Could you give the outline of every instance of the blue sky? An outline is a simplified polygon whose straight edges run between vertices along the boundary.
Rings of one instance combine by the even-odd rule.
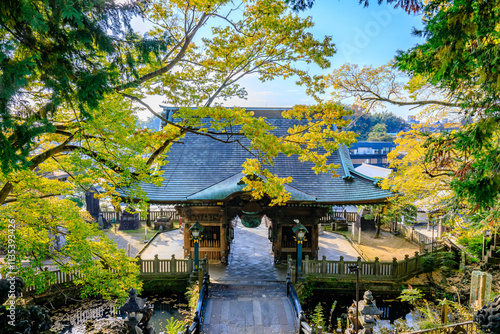
[[[302,65],[312,74],[328,74],[334,69],[347,62],[362,65],[380,66],[392,60],[396,54],[397,50],[406,50],[416,44],[421,43],[422,39],[411,35],[412,27],[421,27],[421,20],[419,16],[409,15],[400,9],[394,9],[392,5],[383,4],[379,6],[376,0],[371,0],[372,4],[366,8],[358,4],[358,0],[317,0],[312,9],[305,11],[299,15],[312,16],[315,26],[311,31],[317,39],[321,39],[326,35],[331,36],[337,48],[337,53],[331,59],[332,68],[323,70],[311,65]],[[271,82],[262,83],[255,77],[248,77],[239,82],[248,90],[247,100],[235,99],[224,102],[224,106],[261,107],[288,107],[297,104],[314,104],[314,100],[306,95],[303,88],[295,84],[293,79],[277,79]],[[387,109],[406,119],[407,115],[415,113],[403,108],[393,107]],[[152,106],[158,105],[161,99],[150,99]],[[328,94],[323,97],[328,99]]]

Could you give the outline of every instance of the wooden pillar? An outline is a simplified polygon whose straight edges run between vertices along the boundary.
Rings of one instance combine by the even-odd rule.
[[[191,256],[190,234],[189,230],[190,224],[189,225],[190,222],[189,217],[190,219],[189,212],[186,210],[182,210],[181,214],[184,226],[184,258],[187,258],[190,254]]]
[[[273,222],[273,224],[276,224],[276,240],[274,244],[274,250],[275,258],[278,258],[280,261],[282,257],[281,253],[282,251],[282,240],[283,236],[282,229],[282,223],[281,218],[277,217]]]
[[[311,255],[313,260],[317,260],[318,259],[319,239],[319,231],[318,224],[314,223],[313,222],[313,226],[311,226],[311,250],[312,254]]]
[[[226,210],[225,209],[221,209],[220,218],[220,242],[221,258],[221,262],[223,263],[227,263],[228,247],[228,245],[226,235],[226,229],[228,225]]]

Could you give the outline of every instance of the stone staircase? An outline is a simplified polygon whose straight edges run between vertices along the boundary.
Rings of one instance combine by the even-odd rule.
[[[201,325],[201,333],[210,334],[254,333],[259,334],[277,333],[286,334],[296,333],[296,322],[292,306],[287,296],[285,283],[275,282],[245,281],[243,282],[229,282],[210,284],[208,297]]]
[[[486,264],[495,265],[500,265],[500,247],[491,246],[490,248],[491,249],[487,251],[485,258],[485,262]]]

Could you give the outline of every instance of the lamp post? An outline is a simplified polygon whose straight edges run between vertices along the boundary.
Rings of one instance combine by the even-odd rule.
[[[293,220],[298,224],[292,229],[295,234],[296,234],[297,246],[297,273],[302,273],[302,249],[304,241],[306,241],[305,236],[308,231],[303,225],[302,226],[297,218],[296,220]]]
[[[349,265],[348,267],[350,272],[355,272],[356,274],[356,303],[355,326],[355,333],[357,334],[358,332],[358,320],[359,322],[358,316],[359,292],[359,273],[360,267],[357,265]]]
[[[191,233],[194,246],[194,257],[195,271],[197,271],[199,266],[199,242],[202,237],[201,232],[203,231],[203,227],[197,220],[196,223],[192,225],[189,229]]]

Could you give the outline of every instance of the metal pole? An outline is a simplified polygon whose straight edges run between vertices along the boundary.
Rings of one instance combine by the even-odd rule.
[[[297,267],[297,271],[301,273],[300,274],[302,273],[302,241],[298,241],[298,245],[297,260],[298,258]]]
[[[296,236],[297,240],[296,249],[297,260],[296,263],[297,267],[295,271],[295,280],[297,283],[298,279],[298,268],[299,264],[298,253],[298,241],[299,225],[299,221],[297,218],[297,225]],[[300,327],[300,324],[299,325]]]
[[[196,238],[193,240],[194,244],[194,257],[195,267],[195,271],[197,271],[199,266],[199,247],[197,238]]]

